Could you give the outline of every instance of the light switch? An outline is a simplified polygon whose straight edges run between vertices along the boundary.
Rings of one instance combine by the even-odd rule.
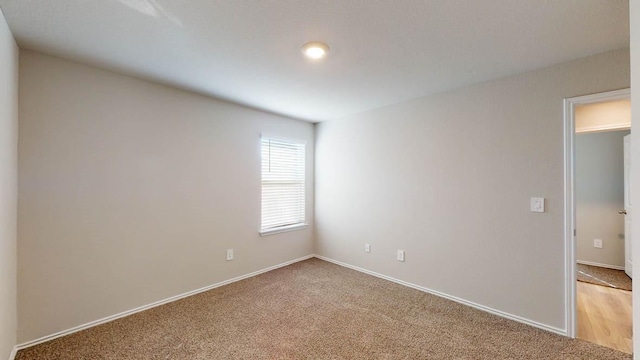
[[[603,248],[603,244],[602,239],[594,239],[594,247],[597,248],[601,248],[599,249]]]
[[[544,213],[545,209],[545,200],[544,198],[536,197],[532,197],[531,200],[530,204],[530,208],[531,212]]]

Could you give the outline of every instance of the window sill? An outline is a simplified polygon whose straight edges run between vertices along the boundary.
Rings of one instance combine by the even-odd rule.
[[[297,224],[280,227],[270,229],[262,231],[259,231],[260,236],[262,236],[262,237],[276,234],[280,233],[300,230],[304,229],[308,227],[308,224],[304,223],[300,223],[302,224]]]

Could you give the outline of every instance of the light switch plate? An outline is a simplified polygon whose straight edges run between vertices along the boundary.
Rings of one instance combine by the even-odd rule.
[[[365,244],[365,252],[370,253],[371,251],[371,245],[369,244]]]
[[[530,204],[530,208],[531,212],[544,213],[545,211],[545,198],[537,197],[532,197],[531,200]]]
[[[397,250],[397,260],[403,262],[405,261],[405,254],[404,250]]]
[[[603,248],[603,244],[602,239],[594,239],[594,247],[597,248],[601,248],[599,249]]]

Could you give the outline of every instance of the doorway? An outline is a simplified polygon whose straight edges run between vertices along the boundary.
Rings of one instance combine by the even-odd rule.
[[[565,224],[567,311],[567,336],[579,338],[630,353],[632,344],[631,325],[631,282],[624,270],[631,274],[631,234],[623,229],[631,220],[631,205],[628,200],[630,182],[622,180],[629,175],[630,154],[625,165],[623,156],[629,145],[630,118],[629,89],[615,91],[565,99]]]

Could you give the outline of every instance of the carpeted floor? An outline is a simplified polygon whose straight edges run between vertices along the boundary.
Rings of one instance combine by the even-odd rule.
[[[630,359],[629,355],[580,340],[573,340],[499,317],[425,293],[316,259],[312,259],[222,287],[20,351],[15,359],[305,359]]]
[[[609,287],[623,290],[632,291],[632,281],[623,270],[618,270],[581,264],[577,264],[577,280],[580,281]]]

